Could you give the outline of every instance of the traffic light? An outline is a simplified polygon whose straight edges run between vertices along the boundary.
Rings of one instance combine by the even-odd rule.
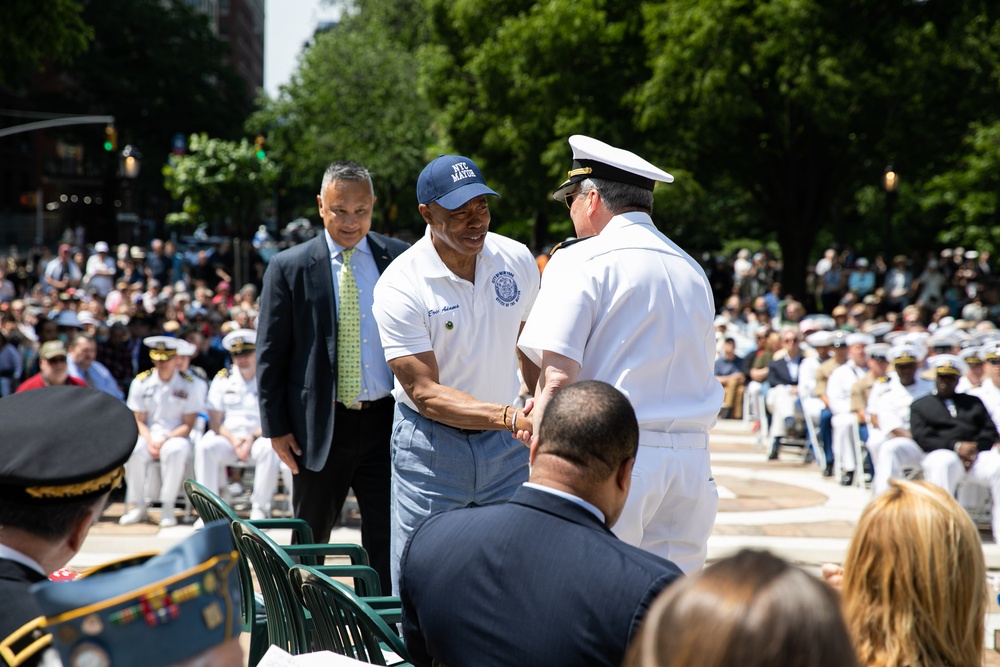
[[[265,141],[265,137],[262,135],[258,135],[255,139],[254,146],[255,144],[255,154],[258,160],[263,160],[266,158]]]
[[[117,130],[113,124],[108,124],[105,128],[105,134],[104,149],[109,152],[113,152],[117,149],[118,139]]]
[[[37,191],[29,191],[21,194],[19,200],[22,208],[35,209],[37,205]]]

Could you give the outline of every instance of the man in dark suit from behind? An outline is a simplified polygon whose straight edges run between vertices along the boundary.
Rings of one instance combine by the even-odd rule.
[[[333,162],[326,170],[317,200],[325,231],[313,239],[276,255],[268,265],[261,294],[257,344],[258,387],[263,437],[269,437],[276,452],[293,473],[293,508],[295,516],[307,520],[317,541],[325,542],[352,486],[362,515],[362,542],[385,587],[389,587],[390,441],[394,406],[390,393],[393,383],[371,311],[373,286],[390,262],[409,245],[370,231],[375,198],[369,172],[356,162]]]
[[[403,552],[400,581],[403,614],[403,636],[415,665],[473,665],[620,665],[629,641],[656,595],[682,573],[675,564],[621,541],[609,530],[619,517],[628,495],[638,442],[638,423],[629,401],[608,383],[586,380],[569,386],[554,397],[543,415],[538,440],[530,447],[531,476],[507,504],[461,509],[434,514],[417,527]]]

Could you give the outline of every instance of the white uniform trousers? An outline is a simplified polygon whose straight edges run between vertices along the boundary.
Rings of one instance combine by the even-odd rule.
[[[719,501],[717,485],[712,475],[706,434],[697,433],[681,434],[659,433],[655,435],[672,439],[681,444],[670,446],[645,446],[642,433],[631,480],[631,487],[621,516],[612,529],[621,540],[672,561],[685,573],[695,572],[703,566],[707,556],[707,542],[714,526]],[[686,445],[685,440],[703,440],[703,445]]]
[[[994,538],[1000,535],[1000,452],[994,449],[980,452],[971,468],[966,472],[964,465],[957,453],[952,450],[942,449],[927,453],[922,462],[925,479],[943,488],[955,498],[960,483],[964,480],[976,484],[987,487],[992,495],[992,527]]]
[[[874,466],[873,485],[873,494],[877,495],[884,492],[888,489],[888,481],[892,478],[903,478],[907,469],[921,468],[927,453],[916,444],[911,438],[903,437],[892,437],[884,440],[875,447],[869,447]],[[937,485],[944,487],[943,480],[937,471],[930,472],[924,467],[925,479]]]
[[[240,461],[229,439],[215,432],[210,430],[197,443],[194,450],[194,465],[195,477],[198,482],[216,493],[220,493],[223,484],[226,480],[223,473],[227,465],[237,465]],[[254,482],[251,496],[252,508],[268,512],[277,488],[280,459],[272,447],[269,438],[259,437],[253,442],[247,462],[254,464]]]
[[[820,398],[810,396],[801,399],[801,403],[805,419],[810,419],[817,432],[819,428],[821,412],[826,406]],[[822,446],[821,442],[818,446]]]
[[[855,440],[857,417],[855,413],[849,412],[833,415],[831,420],[835,457],[844,472],[852,472],[856,469]]]
[[[186,468],[191,459],[192,453],[191,441],[186,437],[173,437],[165,441],[161,448],[159,456],[161,484],[160,489],[160,499],[166,516],[175,506],[177,497],[180,492]],[[144,506],[146,485],[149,478],[151,465],[157,461],[148,450],[146,438],[139,436],[134,450],[126,464],[126,505],[133,504],[140,508]]]
[[[762,418],[759,412],[760,397],[763,392],[763,384],[756,381],[749,381],[746,386],[746,401],[749,407],[749,417],[751,420],[760,421]],[[744,415],[745,419],[748,416]]]
[[[771,420],[769,432],[769,436],[772,440],[776,437],[784,437],[787,433],[786,418],[795,418],[797,411],[798,396],[792,394],[791,390],[794,385],[778,385],[768,389],[765,398],[766,407],[771,412]]]

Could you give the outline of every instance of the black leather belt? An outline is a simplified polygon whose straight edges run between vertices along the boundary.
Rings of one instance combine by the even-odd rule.
[[[439,425],[458,432],[464,435],[476,435],[481,434],[485,432],[485,430],[462,429],[463,428],[454,427],[435,420],[431,420]]]
[[[338,401],[336,403],[337,407],[340,408],[350,410],[365,410],[372,409],[393,401],[392,396],[382,398],[372,401],[361,401],[352,406],[348,406]]]

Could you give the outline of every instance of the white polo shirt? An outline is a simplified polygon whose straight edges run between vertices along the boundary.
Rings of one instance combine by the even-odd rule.
[[[715,339],[713,293],[703,270],[689,255],[656,229],[646,213],[634,212],[615,216],[599,235],[558,251],[545,268],[541,293],[520,337],[519,348],[539,366],[543,349],[555,352],[581,364],[578,380],[603,380],[626,394],[633,406],[642,432],[705,434],[714,423],[723,400],[723,388],[714,375]],[[640,435],[640,444],[655,444],[655,435]]]
[[[433,351],[439,370],[439,383],[464,392],[484,402],[510,403],[517,397],[520,385],[517,375],[516,343],[520,325],[527,317],[538,293],[540,278],[534,258],[525,245],[494,233],[487,233],[483,250],[478,254],[474,284],[458,277],[447,268],[439,256],[428,233],[392,263],[382,275],[375,287],[373,310],[387,362],[400,357]],[[417,410],[397,379],[394,383],[393,396],[395,400]]]

